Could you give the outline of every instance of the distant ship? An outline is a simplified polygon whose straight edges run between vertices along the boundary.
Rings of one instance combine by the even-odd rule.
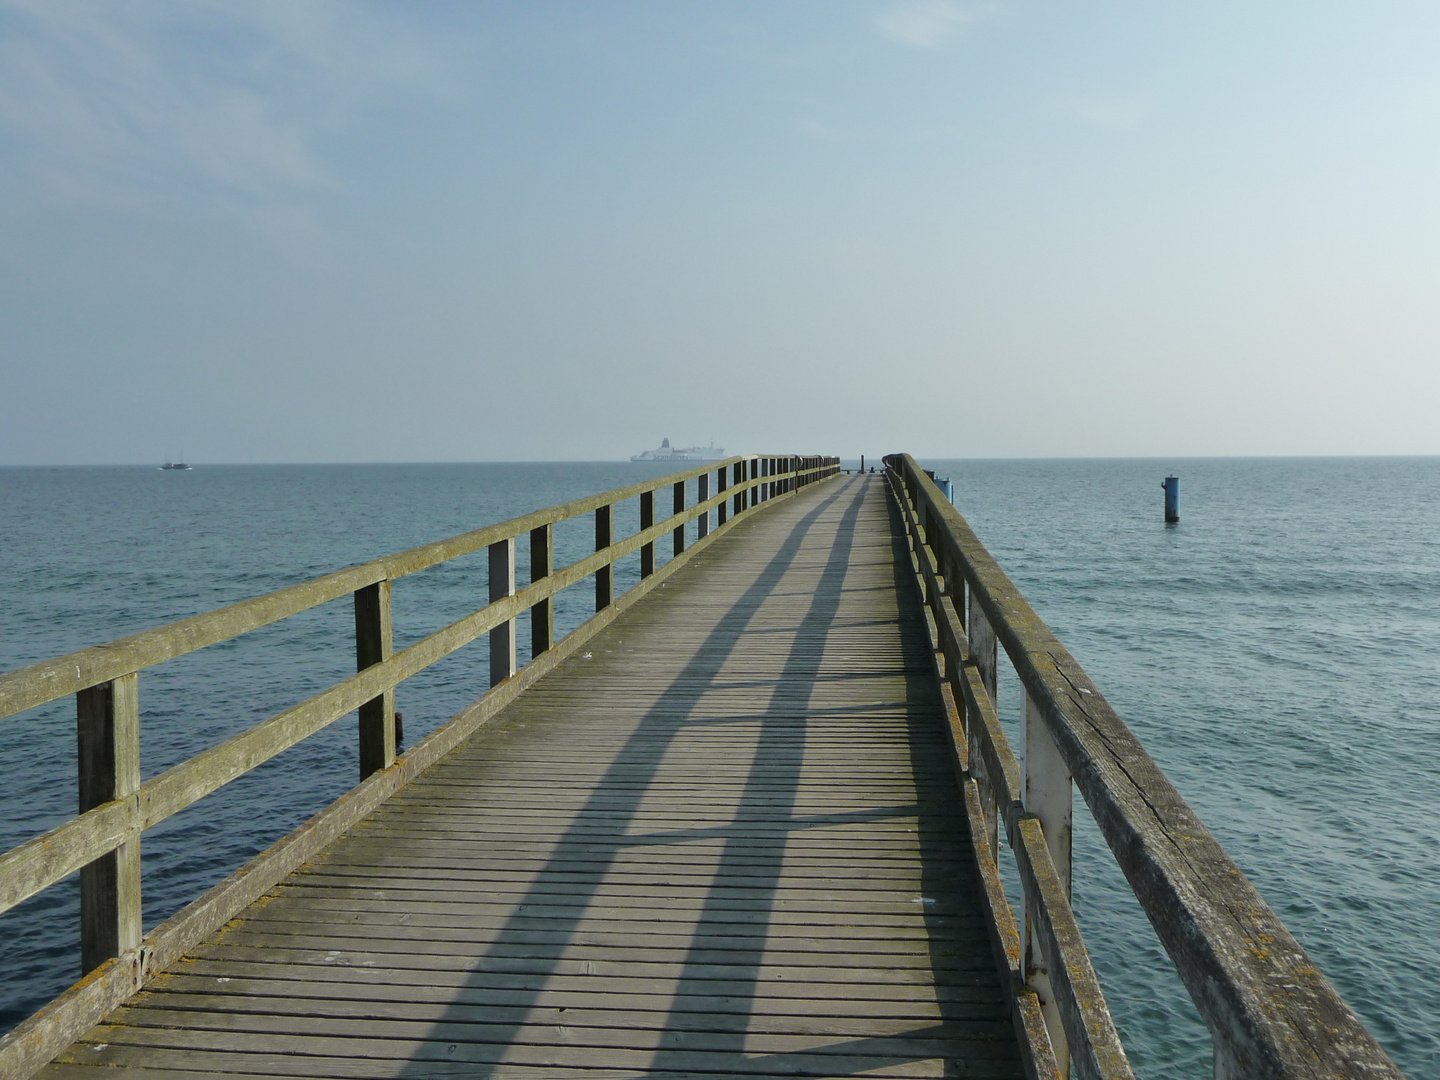
[[[190,470],[191,466],[182,460],[174,462],[168,460],[159,468],[163,471],[169,471]]]
[[[715,447],[712,443],[706,447],[675,448],[671,446],[667,437],[663,439],[660,448],[644,451],[629,458],[633,462],[645,462],[652,461],[667,462],[708,461],[721,460],[725,455],[724,449]]]

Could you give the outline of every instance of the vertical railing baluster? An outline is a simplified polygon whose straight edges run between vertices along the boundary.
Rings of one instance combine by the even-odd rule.
[[[392,583],[386,579],[358,589],[354,594],[356,656],[357,672],[389,659],[393,649],[393,634],[391,608]],[[393,687],[360,706],[358,728],[359,775],[362,780],[394,763],[396,742],[395,717],[395,695]]]
[[[1067,898],[1071,896],[1072,778],[1050,734],[1040,709],[1027,691],[1024,695],[1024,804],[1027,811],[1038,818],[1051,857]],[[1056,1057],[1064,1074],[1068,1075],[1068,1045],[1047,967],[1035,929],[1028,896],[1023,921],[1022,945],[1026,982],[1036,990]]]
[[[613,602],[613,561],[599,568],[595,573],[596,612],[601,611]],[[595,551],[601,552],[612,544],[612,516],[613,506],[607,505],[597,508],[595,514]]]
[[[640,496],[640,522],[639,527],[642,532],[647,529],[652,528],[654,524],[654,490],[643,492]],[[640,575],[642,579],[649,577],[655,572],[655,545],[652,541],[642,544],[640,551]]]
[[[685,510],[686,490],[686,481],[678,481],[673,484],[672,514],[679,515]],[[672,529],[672,557],[678,557],[685,550],[686,529],[683,523]]]
[[[968,640],[968,655],[978,670],[985,690],[998,712],[997,673],[997,645],[995,633],[972,591],[969,595]],[[986,815],[987,841],[993,858],[998,859],[998,836],[997,805],[994,791],[987,785],[981,785],[982,802]]]
[[[922,500],[919,509],[919,526],[922,542],[933,551],[935,547],[933,543],[934,533],[932,526],[929,504]],[[924,603],[938,614],[938,597],[930,581],[926,580],[924,584]],[[938,574],[939,562],[938,556],[931,561],[936,568]]]
[[[139,743],[138,676],[134,672],[77,693],[78,812],[83,813],[108,802],[135,794],[140,782]],[[81,914],[81,975],[89,972],[105,961],[139,946],[141,939],[141,899],[140,836],[136,833],[114,850],[84,866],[80,872]]]
[[[709,497],[709,473],[708,471],[697,477],[697,503],[704,503]],[[697,540],[706,537],[709,531],[709,521],[711,511],[707,510],[697,517]]]
[[[734,463],[732,470],[732,486],[734,490],[732,512],[737,518],[745,508],[745,492],[742,485],[744,480],[744,461]]]
[[[760,487],[758,482],[760,462],[758,458],[751,458],[748,469],[750,482],[749,495],[749,505],[754,506],[760,502]]]
[[[551,649],[554,644],[554,597],[549,596],[530,607],[531,631],[531,655],[532,659]],[[553,569],[553,526],[549,524],[530,530],[530,580],[533,584],[550,575]]]
[[[516,549],[514,536],[488,545],[489,602],[494,603],[516,593]],[[490,684],[493,688],[516,673],[516,619],[512,617],[489,630]]]
[[[963,604],[964,588],[963,578],[942,533],[937,539],[942,549],[936,552],[943,583],[943,595],[948,596],[952,607],[961,627],[965,626],[965,613]]]
[[[717,479],[716,495],[720,497],[727,489],[728,470],[723,466],[716,471]],[[721,498],[717,505],[717,527],[722,526],[726,523],[727,517],[728,499]]]

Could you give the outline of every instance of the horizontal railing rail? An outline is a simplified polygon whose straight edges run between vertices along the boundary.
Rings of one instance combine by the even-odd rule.
[[[987,904],[992,912],[992,944],[1016,1001],[1015,1015],[1032,1076],[1050,1076],[1071,1064],[1082,1077],[1127,1077],[1131,1074],[1070,906],[1072,781],[1081,795],[1212,1035],[1215,1077],[1400,1078],[1397,1068],[1188,805],[1079,666],[1037,615],[927,473],[907,454],[884,458],[891,489],[904,518],[945,696]],[[1009,746],[996,710],[998,654],[1002,647],[1023,686],[1024,753],[1018,758]],[[997,863],[1001,825],[1014,855],[1024,896],[1019,928],[1001,889]]]
[[[786,462],[788,471],[773,478],[776,483],[789,477],[814,477],[823,467],[809,462],[833,460],[816,458],[734,457],[707,465],[541,509],[522,516],[379,559],[170,624],[0,675],[0,719],[130,673],[232,638],[341,597],[382,580],[394,580],[474,552],[489,545],[672,485],[736,466],[743,460]],[[702,512],[696,505],[687,521]],[[712,496],[712,507],[722,500]]]
[[[714,538],[763,505],[839,472],[838,457],[746,454],[557,505],[0,676],[0,720],[70,695],[76,696],[80,802],[79,815],[0,856],[0,913],[79,870],[81,890],[81,967],[88,977],[0,1040],[0,1078],[28,1076],[120,1001],[431,764]],[[140,781],[138,672],[326,603],[354,596],[356,674],[145,781]],[[350,713],[359,712],[359,786],[141,939],[139,841],[143,832]],[[392,649],[390,586],[395,579],[483,549],[488,551],[489,603],[398,652]],[[490,691],[404,754],[397,756],[395,686],[488,633]],[[590,577],[595,578],[596,614],[558,642],[554,639],[554,596]],[[596,550],[563,568],[553,568],[553,525],[593,513]],[[613,536],[613,506],[638,497],[640,531],[617,541]],[[614,591],[615,562],[639,551],[641,581],[617,597]],[[531,661],[516,666],[516,620],[530,612]],[[531,583],[516,588],[516,538],[530,538]],[[655,521],[655,494],[670,489],[673,513]],[[657,571],[654,545],[669,534],[673,558]],[[687,484],[695,479],[697,499],[687,507]],[[695,543],[687,545],[687,525],[697,521]]]

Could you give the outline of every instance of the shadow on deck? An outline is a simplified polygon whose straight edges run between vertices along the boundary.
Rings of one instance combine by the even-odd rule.
[[[483,1077],[784,1075],[1019,1076],[1020,1060],[977,897],[976,874],[905,545],[878,479],[859,477],[800,493],[719,541],[505,710],[496,720],[122,1007],[39,1075],[97,1077],[96,1066],[167,1075]]]

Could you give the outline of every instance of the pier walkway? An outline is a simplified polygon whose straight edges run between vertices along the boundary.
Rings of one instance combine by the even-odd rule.
[[[913,456],[888,455],[883,474],[842,476],[838,457],[746,454],[562,503],[0,676],[0,721],[74,695],[79,793],[78,815],[0,856],[0,913],[78,873],[82,979],[0,1039],[0,1080],[321,1078],[920,1077],[1135,1080],[1071,906],[1074,796],[1077,792],[1212,1036],[1216,1080],[1403,1080],[1392,1062]],[[139,673],[322,605],[353,602],[355,674],[143,780]],[[142,928],[140,843],[145,832],[339,720],[357,714],[358,785],[149,932]],[[484,550],[488,602],[396,652],[391,619],[392,582]],[[401,753],[397,687],[485,636],[490,689]],[[594,616],[556,640],[554,597],[593,586]],[[554,529],[593,521],[594,550],[557,568]],[[1002,659],[1018,680],[1010,735],[996,707]],[[529,539],[529,580],[517,572],[517,543]],[[528,626],[531,659],[517,664],[517,633]],[[616,507],[639,529],[618,538]]]
[[[515,702],[477,734],[107,1018],[38,1075],[56,1080],[128,1075],[561,1077],[755,1075],[1019,1076],[1017,1044],[979,907],[975,870],[919,604],[881,478],[864,476],[816,486],[736,527]]]

